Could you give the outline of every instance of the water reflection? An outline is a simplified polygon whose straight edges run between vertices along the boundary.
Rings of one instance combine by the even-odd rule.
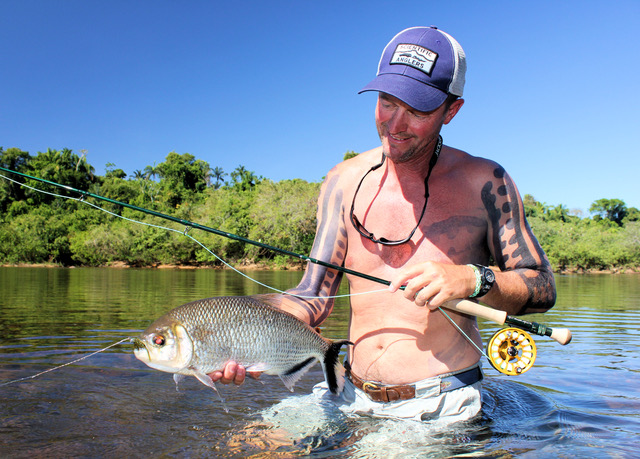
[[[152,370],[134,358],[130,346],[122,345],[35,379],[0,387],[0,457],[96,457],[185,456],[246,457],[251,455],[333,457],[439,457],[466,455],[542,457],[577,456],[633,457],[640,428],[640,356],[640,283],[637,275],[558,276],[559,304],[546,315],[533,315],[526,319],[573,330],[573,343],[564,347],[547,338],[536,338],[538,356],[534,368],[518,378],[499,375],[486,361],[482,417],[443,432],[430,430],[428,425],[346,417],[325,407],[304,403],[314,384],[323,378],[319,365],[301,379],[292,395],[276,377],[263,376],[263,382],[249,381],[243,386],[219,388],[231,412],[225,414],[215,394],[191,377],[183,382],[177,392],[171,375]],[[188,301],[213,296],[267,293],[265,289],[229,271],[199,270],[33,269],[0,268],[0,383],[29,376],[83,356],[136,333],[171,308]],[[348,302],[341,298],[322,332],[330,338],[346,338],[348,318]],[[258,280],[282,290],[296,285],[302,272],[251,272]],[[498,327],[485,321],[479,326],[485,343]]]

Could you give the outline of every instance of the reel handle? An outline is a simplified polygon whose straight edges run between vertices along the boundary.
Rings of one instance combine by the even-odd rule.
[[[544,325],[533,322],[529,322],[506,314],[506,312],[484,306],[469,300],[461,299],[448,301],[442,307],[459,312],[475,316],[492,321],[501,325],[506,324],[518,327],[526,331],[543,336],[549,336],[560,344],[563,345],[569,344],[572,338],[572,334],[570,330],[566,328],[559,328],[553,329]]]

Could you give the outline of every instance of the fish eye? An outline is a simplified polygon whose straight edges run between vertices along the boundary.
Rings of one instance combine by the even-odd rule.
[[[164,337],[160,335],[156,335],[152,340],[155,345],[159,346],[163,346],[165,343],[165,339]]]

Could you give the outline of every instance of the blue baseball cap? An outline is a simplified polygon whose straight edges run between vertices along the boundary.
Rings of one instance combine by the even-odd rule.
[[[381,57],[376,78],[363,88],[359,93],[370,91],[384,92],[398,98],[418,111],[428,112],[438,108],[446,99],[448,95],[462,96],[465,81],[466,63],[465,53],[459,43],[448,34],[434,27],[412,27],[404,30],[395,36],[386,46]]]

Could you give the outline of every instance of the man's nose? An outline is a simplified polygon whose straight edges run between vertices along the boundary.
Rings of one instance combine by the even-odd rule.
[[[388,130],[393,133],[402,132],[406,130],[407,126],[407,112],[401,108],[397,108],[390,117],[387,122]]]

